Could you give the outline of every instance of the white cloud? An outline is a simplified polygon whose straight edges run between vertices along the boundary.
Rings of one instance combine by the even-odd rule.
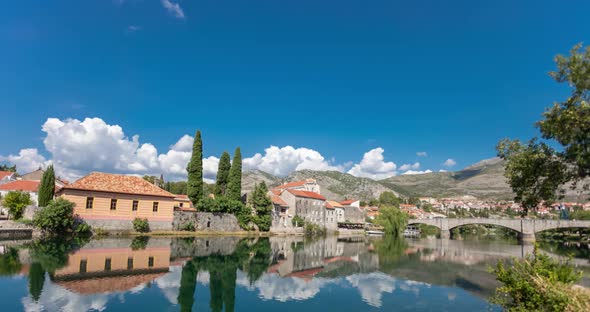
[[[0,161],[8,162],[9,164],[16,165],[17,169],[19,173],[25,173],[33,171],[40,167],[44,168],[50,164],[50,162],[46,160],[44,156],[39,154],[37,149],[33,148],[21,149],[18,155],[0,156]]]
[[[443,164],[443,166],[448,167],[448,168],[452,167],[456,165],[456,161],[453,159],[450,158],[446,160]]]
[[[126,28],[126,32],[129,33],[133,33],[141,30],[142,28],[141,26],[135,25],[130,25]]]
[[[428,156],[427,152],[418,152],[415,154],[419,157],[426,157]]]
[[[383,293],[392,293],[396,288],[396,279],[388,275],[377,272],[376,273],[362,274],[357,274],[346,277],[346,279],[353,287],[357,288],[360,293],[363,300],[370,305],[378,308],[382,306],[382,297]]]
[[[265,154],[256,153],[253,157],[243,159],[243,164],[244,170],[250,170],[257,169],[278,176],[285,176],[294,171],[306,169],[324,171],[333,170],[342,171],[342,166],[332,166],[318,151],[302,147],[297,149],[291,146],[279,147],[275,146],[271,146],[265,149]]]
[[[403,171],[402,175],[416,175],[430,173],[433,171],[429,170],[418,171],[414,170],[409,170],[404,172]]]
[[[360,163],[354,165],[348,172],[350,174],[359,177],[365,177],[375,179],[384,179],[393,176],[397,175],[397,165],[393,162],[385,162],[383,154],[384,150],[381,146],[365,153]]]
[[[180,7],[179,3],[173,3],[172,1],[168,0],[161,0],[161,3],[164,8],[173,16],[177,18],[184,19],[185,17],[183,9]]]
[[[413,164],[405,164],[401,166],[400,166],[399,170],[401,171],[416,170],[420,168],[420,164],[421,163],[417,162]]]
[[[442,173],[443,172],[448,172],[448,170],[441,169],[438,171]]]

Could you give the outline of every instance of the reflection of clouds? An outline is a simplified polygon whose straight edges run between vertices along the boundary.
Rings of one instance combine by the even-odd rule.
[[[358,289],[361,295],[362,299],[370,305],[376,307],[381,307],[382,303],[382,293],[392,293],[395,289],[396,279],[388,275],[381,273],[370,273],[368,274],[357,274],[346,277],[346,280],[354,287]]]
[[[420,287],[430,287],[430,285],[420,282],[408,280],[398,280],[391,276],[380,272],[373,272],[375,273],[363,274],[357,274],[346,277],[346,280],[354,287],[358,289],[361,295],[362,299],[370,305],[376,307],[381,307],[383,293],[392,293],[397,288],[404,291],[411,292],[418,296],[420,292]]]
[[[284,302],[291,300],[304,300],[312,298],[319,292],[321,288],[330,283],[334,283],[335,281],[322,278],[314,278],[307,281],[303,279],[291,277],[287,277],[283,278],[276,274],[265,274],[252,285],[250,283],[246,275],[239,270],[236,284],[247,288],[251,290],[258,290],[260,298],[266,300],[273,300],[272,299]]]
[[[197,281],[202,284],[204,285],[208,285],[210,280],[210,273],[207,271],[199,271],[197,275]]]
[[[25,311],[63,311],[68,312],[94,310],[101,311],[105,310],[109,298],[109,294],[81,295],[70,291],[58,285],[54,284],[47,278],[44,284],[42,293],[37,303],[32,300],[30,296],[26,296],[21,300]]]
[[[179,290],[182,270],[182,266],[171,266],[168,273],[161,277],[157,278],[154,282],[162,292],[168,301],[172,304],[177,304],[177,298]]]

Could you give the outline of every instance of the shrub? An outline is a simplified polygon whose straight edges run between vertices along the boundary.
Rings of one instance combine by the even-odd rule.
[[[148,218],[135,218],[133,221],[133,227],[136,232],[138,232],[145,233],[150,231],[149,227],[149,223],[147,219]]]
[[[14,219],[18,219],[22,218],[22,215],[25,207],[32,204],[29,192],[15,191],[9,191],[6,195],[3,200],[3,205],[9,209],[10,216],[11,214]]]
[[[257,215],[253,216],[253,221],[258,227],[259,231],[269,231],[271,226],[272,220],[271,216],[269,215]]]
[[[91,226],[86,223],[80,223],[75,226],[74,233],[78,235],[90,235],[92,234],[92,230]]]
[[[305,222],[303,218],[302,218],[298,215],[297,215],[293,217],[292,221],[292,225],[298,227],[303,227],[305,226]]]
[[[316,224],[311,223],[307,223],[304,230],[306,236],[324,236],[326,233],[326,228],[324,227],[322,227]]]
[[[38,228],[45,232],[56,234],[62,234],[71,232],[74,228],[75,223],[73,213],[74,203],[62,198],[58,198],[58,199],[50,201],[48,205],[37,212],[33,219],[33,224]]]
[[[574,269],[570,262],[560,262],[538,252],[537,244],[532,255],[527,255],[524,259],[515,261],[511,267],[506,268],[501,260],[492,271],[503,285],[496,289],[496,293],[491,301],[502,306],[509,311],[588,311],[590,304],[588,292],[578,291],[572,288],[573,284],[581,278],[582,274]]]
[[[195,226],[193,222],[189,222],[180,226],[180,230],[183,231],[193,231],[193,233],[196,229]]]

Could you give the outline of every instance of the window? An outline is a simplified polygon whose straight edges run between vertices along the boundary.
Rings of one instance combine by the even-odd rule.
[[[183,203],[181,202],[179,205],[179,207],[183,208],[181,207],[183,207]]]
[[[111,210],[116,210],[117,204],[117,199],[111,199],[110,211]]]
[[[80,262],[79,272],[82,273],[86,273],[87,271],[87,261],[86,259],[82,259]]]
[[[150,267],[150,268],[154,266],[154,257],[152,256],[153,257],[149,257],[148,260],[148,267]]]
[[[93,207],[93,199],[95,198],[91,197],[87,197],[86,200],[86,209],[92,209]]]
[[[133,261],[134,261],[132,257],[129,257],[127,261],[127,268],[128,270],[132,270],[133,268]]]
[[[158,210],[158,204],[160,203],[156,202],[153,202],[153,212],[157,212]]]
[[[107,258],[105,259],[105,263],[104,270],[106,271],[110,271],[111,269],[111,258]]]
[[[135,199],[132,203],[132,211],[137,211],[138,209],[138,201],[136,200]]]

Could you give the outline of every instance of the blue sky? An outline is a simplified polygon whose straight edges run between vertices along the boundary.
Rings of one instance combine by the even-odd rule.
[[[8,1],[0,12],[0,104],[3,112],[1,160],[16,162],[23,168],[26,157],[16,158],[22,149],[35,148],[37,161],[59,163],[65,175],[74,177],[90,170],[108,170],[135,173],[158,171],[161,165],[123,164],[110,168],[105,164],[92,165],[110,157],[100,149],[78,155],[59,142],[40,129],[52,117],[70,125],[69,119],[101,118],[107,128],[117,124],[128,139],[139,134],[138,144],[150,143],[157,150],[156,155],[164,154],[185,134],[192,135],[197,128],[203,130],[205,156],[216,156],[239,145],[246,158],[265,151],[269,146],[303,148],[319,152],[329,166],[347,172],[373,149],[380,148],[373,159],[366,158],[366,171],[403,173],[400,167],[407,164],[418,170],[458,169],[495,154],[494,146],[501,137],[529,138],[537,133],[533,125],[546,107],[566,97],[569,89],[552,81],[546,73],[554,68],[553,56],[567,52],[576,42],[590,42],[589,1],[502,1],[306,1],[151,0],[43,1]],[[53,132],[65,141],[67,130],[64,126]],[[442,166],[448,158],[456,162],[455,166]],[[427,157],[416,156],[416,152],[427,152]]]

